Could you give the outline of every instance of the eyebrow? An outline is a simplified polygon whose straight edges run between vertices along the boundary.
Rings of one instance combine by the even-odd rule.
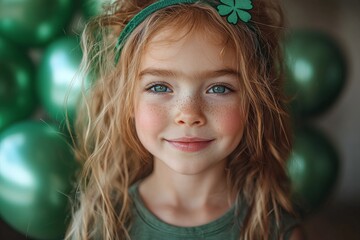
[[[171,70],[154,68],[146,68],[140,72],[140,78],[141,78],[147,75],[159,77],[177,77],[186,75],[184,72]],[[230,75],[237,77],[241,74],[237,71],[231,68],[223,68],[225,69],[221,69],[212,71],[206,71],[198,73],[197,73],[195,77],[198,78],[202,79],[215,78],[223,76]]]

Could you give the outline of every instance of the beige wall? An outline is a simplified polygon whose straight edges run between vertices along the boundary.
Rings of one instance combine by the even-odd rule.
[[[360,96],[360,0],[283,0],[290,28],[305,28],[318,29],[326,32],[335,38],[343,49],[348,62],[349,73],[346,86],[338,100],[332,108],[323,115],[314,120],[315,124],[319,126],[328,136],[336,146],[341,156],[341,165],[340,174],[337,185],[334,190],[333,200],[337,202],[343,202],[355,204],[360,204]]]

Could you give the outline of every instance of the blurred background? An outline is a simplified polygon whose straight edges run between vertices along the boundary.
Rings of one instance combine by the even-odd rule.
[[[360,87],[360,30],[359,26],[360,20],[360,1],[354,0],[284,0],[284,4],[290,28],[312,29],[324,32],[331,36],[338,44],[346,59],[347,70],[346,83],[337,99],[329,109],[310,121],[323,131],[336,147],[340,157],[339,174],[336,182],[326,202],[316,211],[307,218],[306,227],[310,239],[322,239],[326,240],[345,239],[360,239],[360,135],[360,109],[359,105],[360,97],[359,93]]]
[[[87,20],[100,12],[102,4],[107,4],[112,0],[0,0],[0,239],[20,240],[29,239],[37,240],[62,239],[68,222],[69,202],[76,172],[80,169],[74,160],[65,120],[67,114],[71,125],[76,113],[76,106],[80,100],[81,80],[75,75],[83,55],[79,46],[79,36]],[[309,240],[360,239],[360,126],[360,93],[360,68],[360,27],[360,0],[283,0],[288,24],[284,41],[284,67],[286,78],[286,92],[293,100],[290,105],[294,130],[294,146],[287,168],[294,189],[293,200],[304,220],[305,230]]]

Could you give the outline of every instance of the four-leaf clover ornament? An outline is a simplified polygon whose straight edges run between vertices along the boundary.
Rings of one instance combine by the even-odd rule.
[[[220,0],[221,4],[217,6],[218,13],[222,16],[227,16],[227,21],[230,23],[236,25],[239,20],[239,19],[246,23],[247,22],[251,19],[251,15],[246,11],[244,10],[249,10],[253,8],[251,0]]]

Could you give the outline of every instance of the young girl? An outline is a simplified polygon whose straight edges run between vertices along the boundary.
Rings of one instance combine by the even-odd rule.
[[[66,239],[133,239],[137,240],[148,239],[302,239],[297,222],[291,215],[292,209],[289,199],[289,186],[284,166],[291,148],[290,132],[288,128],[288,117],[284,109],[279,47],[283,16],[278,4],[269,0],[222,0],[218,1],[202,0],[119,0],[101,16],[89,23],[84,35],[84,55],[83,68],[97,77],[87,95],[83,110],[79,115],[76,131],[78,158],[83,161],[83,171],[78,189],[74,215]]]

